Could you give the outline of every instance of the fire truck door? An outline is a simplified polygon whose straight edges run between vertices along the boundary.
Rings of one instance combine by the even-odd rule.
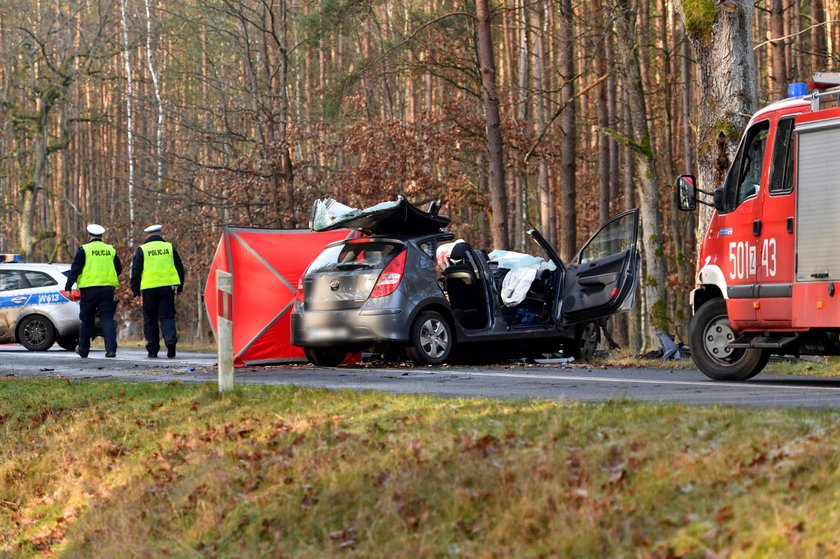
[[[758,259],[757,266],[758,278],[757,295],[758,301],[757,320],[769,327],[790,327],[792,307],[791,300],[794,269],[794,217],[795,213],[794,196],[794,117],[790,115],[779,119],[771,132],[773,137],[768,189],[763,201],[761,220],[761,233],[758,239]]]
[[[754,326],[756,319],[755,299],[757,282],[757,262],[762,223],[761,192],[766,189],[769,159],[766,155],[770,124],[768,120],[761,120],[748,129],[724,184],[724,210],[720,216],[718,230],[708,232],[717,238],[716,263],[723,273],[727,283],[728,298],[727,307],[731,324],[735,330]]]

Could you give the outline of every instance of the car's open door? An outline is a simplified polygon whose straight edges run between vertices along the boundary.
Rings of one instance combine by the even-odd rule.
[[[586,243],[566,270],[562,292],[555,308],[555,322],[558,326],[605,317],[617,312],[628,309],[632,306],[638,284],[640,269],[639,251],[637,243],[639,230],[639,211],[638,207],[614,217],[601,227]]]

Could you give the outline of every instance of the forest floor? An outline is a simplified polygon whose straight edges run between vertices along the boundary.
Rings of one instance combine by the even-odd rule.
[[[840,510],[837,506],[840,421],[838,412],[641,403],[621,400],[595,404],[534,400],[451,399],[291,387],[241,387],[223,397],[208,385],[79,383],[2,378],[0,385],[0,556],[133,557],[621,557],[840,557]]]

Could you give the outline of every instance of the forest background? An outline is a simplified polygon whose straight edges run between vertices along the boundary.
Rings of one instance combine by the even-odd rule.
[[[312,201],[328,195],[360,208],[404,194],[417,205],[441,199],[457,233],[478,246],[527,250],[526,229],[537,226],[567,260],[607,216],[642,205],[644,277],[636,311],[615,321],[613,335],[636,351],[653,344],[642,332],[667,331],[685,340],[688,292],[694,283],[696,215],[675,212],[670,186],[676,173],[695,172],[704,180],[703,165],[724,168],[751,110],[785,95],[786,84],[834,67],[840,40],[840,0],[501,0],[0,0],[0,252],[24,252],[30,261],[70,261],[89,222],[101,223],[127,265],[148,224],[163,223],[165,237],[176,244],[188,270],[188,280],[178,306],[181,337],[211,340],[201,295],[213,253],[224,225],[282,228],[306,227]],[[715,72],[736,90],[721,94],[742,104],[723,113],[725,130],[707,119],[721,108],[708,100]],[[120,292],[123,335],[140,335],[140,309],[125,286]],[[733,70],[745,74],[743,83],[731,78]]]

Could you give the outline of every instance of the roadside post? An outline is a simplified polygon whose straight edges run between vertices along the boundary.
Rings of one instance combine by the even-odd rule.
[[[233,311],[233,274],[226,272],[217,269],[216,274],[217,298],[217,326],[218,336],[217,340],[218,360],[218,377],[219,391],[223,393],[232,390],[234,386],[232,315]]]

